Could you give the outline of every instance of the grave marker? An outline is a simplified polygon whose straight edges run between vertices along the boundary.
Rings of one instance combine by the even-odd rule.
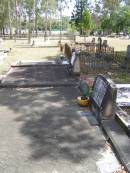
[[[130,45],[128,45],[127,48],[127,59],[130,59]]]
[[[128,71],[130,67],[130,45],[128,45],[127,48],[127,54],[125,60],[126,71]]]
[[[92,111],[96,116],[99,121],[106,119],[113,119],[115,116],[116,106],[116,102],[117,92],[116,85],[111,80],[106,78],[102,75],[98,75],[95,80],[93,86],[93,91],[91,95],[91,107]]]

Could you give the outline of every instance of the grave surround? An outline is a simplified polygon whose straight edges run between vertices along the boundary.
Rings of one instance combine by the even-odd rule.
[[[114,82],[102,75],[98,75],[95,80],[93,86],[93,88],[91,96],[91,110],[92,112],[96,117],[104,132],[107,136],[108,141],[111,142],[112,145],[115,150],[116,154],[118,157],[118,158],[124,166],[126,170],[130,173],[130,139],[124,127],[118,122],[116,117],[117,111],[117,105],[116,101],[117,97],[117,88]]]

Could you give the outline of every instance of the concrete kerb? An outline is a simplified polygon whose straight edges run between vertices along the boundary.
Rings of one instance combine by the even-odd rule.
[[[42,84],[44,83],[30,84],[19,84],[19,85],[12,83],[14,84],[2,84],[1,82],[0,87],[1,88],[33,88],[48,87],[65,87],[74,86],[78,86],[78,82],[76,83],[55,83],[51,84],[53,83],[47,83],[49,84],[46,83]]]

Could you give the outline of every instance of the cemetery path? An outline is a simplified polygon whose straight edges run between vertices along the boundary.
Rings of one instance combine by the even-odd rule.
[[[103,135],[98,126],[91,126],[86,117],[83,116],[82,113],[85,109],[77,107],[76,99],[78,92],[76,88],[68,86],[70,87],[42,88],[30,88],[1,89],[0,92],[0,160],[0,172],[3,173],[97,173],[98,171],[96,166],[96,162],[101,158],[101,150],[103,150],[105,146],[105,139]]]

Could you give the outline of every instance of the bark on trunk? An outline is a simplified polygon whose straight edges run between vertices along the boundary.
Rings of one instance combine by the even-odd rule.
[[[9,23],[9,28],[10,32],[9,30],[10,34],[10,39],[12,39],[12,26],[11,19],[10,8],[11,10],[10,6],[10,2],[8,0],[8,11]]]
[[[15,37],[17,37],[18,33],[18,14],[17,7],[18,5],[17,0],[15,0],[15,14],[16,22],[16,26]]]
[[[32,43],[31,42],[31,13],[30,11],[28,17],[29,15],[29,23],[28,36],[28,44]]]
[[[45,13],[45,28],[44,37],[44,41],[48,40],[47,39],[47,35],[48,21],[48,1],[46,0],[46,4]]]

